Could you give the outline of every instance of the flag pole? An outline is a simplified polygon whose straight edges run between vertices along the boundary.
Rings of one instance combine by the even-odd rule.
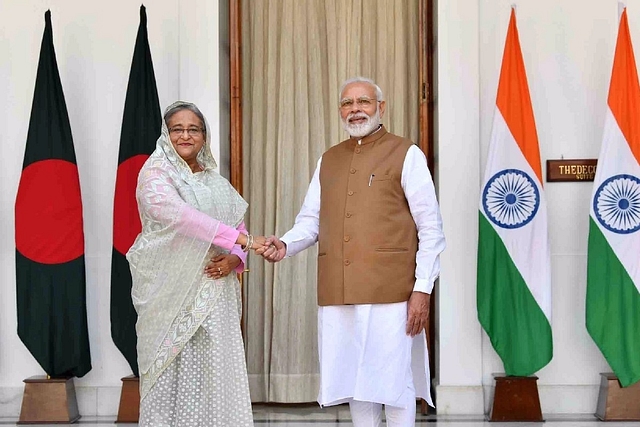
[[[72,424],[80,418],[73,378],[83,376],[91,370],[91,362],[86,309],[86,279],[82,203],[77,165],[70,123],[55,53],[51,11],[48,7],[44,15],[44,28],[40,48],[22,170],[15,203],[17,332],[21,341],[46,373],[25,379],[18,424]],[[33,215],[35,205],[46,204],[48,214],[44,218]],[[33,299],[34,292],[39,293],[39,298]]]
[[[548,364],[552,356],[552,335],[550,321],[550,270],[548,260],[547,216],[545,209],[538,209],[514,229],[530,222],[535,229],[535,239],[523,238],[518,231],[511,231],[508,224],[493,213],[491,189],[500,182],[512,179],[512,173],[519,174],[542,204],[545,200],[539,149],[534,116],[516,24],[516,3],[511,6],[496,99],[496,120],[493,126],[479,208],[477,288],[477,304],[478,320],[489,337],[504,366],[504,373],[493,374],[495,386],[488,419],[492,422],[519,421],[543,422],[535,372]],[[520,248],[533,247],[534,242],[539,249],[533,257]],[[502,129],[514,129],[513,123],[518,130],[506,137]],[[511,156],[497,155],[512,151],[519,154]],[[519,233],[517,246],[510,243],[517,237],[512,233]],[[517,305],[511,301],[520,301]]]
[[[600,374],[600,385],[595,416],[602,421],[640,421],[640,341],[637,336],[626,332],[640,329],[640,316],[636,308],[640,303],[640,295],[637,288],[640,277],[629,272],[637,271],[638,257],[625,250],[640,241],[640,223],[634,220],[622,226],[617,221],[607,222],[622,211],[621,206],[631,200],[629,196],[622,194],[615,195],[614,211],[607,211],[602,202],[608,194],[607,190],[629,180],[634,182],[634,187],[640,183],[639,172],[628,175],[629,171],[637,171],[640,164],[640,150],[635,122],[640,110],[640,88],[630,35],[625,2],[619,1],[618,6],[619,19],[607,103],[607,110],[597,170],[593,186],[587,254],[587,275],[585,313],[587,331],[606,359],[613,373],[605,372]],[[615,153],[629,152],[621,157]]]

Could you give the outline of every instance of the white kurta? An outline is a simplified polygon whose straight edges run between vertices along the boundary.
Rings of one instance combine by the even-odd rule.
[[[321,306],[318,311],[319,355],[321,383],[318,401],[323,406],[335,405],[351,399],[380,403],[392,406],[406,407],[409,398],[422,397],[431,405],[428,357],[424,332],[412,338],[406,334],[407,302],[400,303]],[[417,146],[412,146],[408,151],[403,164],[401,184],[418,232],[418,251],[416,257],[416,280],[413,291],[431,293],[434,282],[439,274],[439,255],[445,247],[442,223],[434,187],[424,154]],[[287,256],[292,256],[316,243],[318,238],[321,189],[319,175],[322,159],[319,160],[300,212],[297,217],[293,228],[281,238],[287,245]]]

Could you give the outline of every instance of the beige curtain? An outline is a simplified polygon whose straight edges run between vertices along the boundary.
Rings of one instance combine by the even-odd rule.
[[[383,91],[388,108],[383,121],[391,132],[418,140],[418,0],[243,0],[243,126],[244,196],[249,201],[248,226],[254,234],[275,234],[280,236],[290,229],[300,208],[317,161],[324,151],[347,137],[341,127],[338,111],[339,86],[347,78],[359,75],[374,79]],[[245,337],[251,394],[253,402],[310,402],[316,400],[319,383],[317,354],[316,247],[273,266],[254,256],[250,260],[250,273],[245,275]]]

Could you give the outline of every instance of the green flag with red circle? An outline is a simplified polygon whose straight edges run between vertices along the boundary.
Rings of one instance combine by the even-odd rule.
[[[22,171],[15,204],[16,277],[18,334],[22,341],[47,374],[53,377],[81,377],[91,370],[91,360],[87,326],[83,215],[79,178],[70,124],[55,55],[50,10],[45,15],[45,28],[42,41]]]
[[[111,279],[111,329],[112,339],[129,364],[134,374],[138,377],[137,354],[136,350],[137,340],[135,327],[137,316],[131,298],[132,279],[128,262],[125,255],[142,229],[135,194],[139,171],[146,160],[153,151],[161,131],[162,120],[152,60],[148,40],[146,8],[141,5],[140,12],[140,21],[133,56],[126,96],[123,116],[114,202],[114,222]]]

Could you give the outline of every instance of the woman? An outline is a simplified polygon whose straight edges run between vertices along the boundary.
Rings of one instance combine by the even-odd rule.
[[[137,197],[142,223],[142,231],[127,254],[133,278],[132,299],[138,315],[137,329],[141,400],[139,426],[175,426],[232,426],[237,427],[253,425],[243,345],[240,329],[241,298],[236,272],[242,272],[248,250],[262,248],[266,239],[248,235],[242,220],[248,205],[226,180],[213,170],[217,167],[210,150],[210,131],[202,114],[194,104],[177,102],[167,108],[161,134],[155,150],[141,169],[138,180]]]

